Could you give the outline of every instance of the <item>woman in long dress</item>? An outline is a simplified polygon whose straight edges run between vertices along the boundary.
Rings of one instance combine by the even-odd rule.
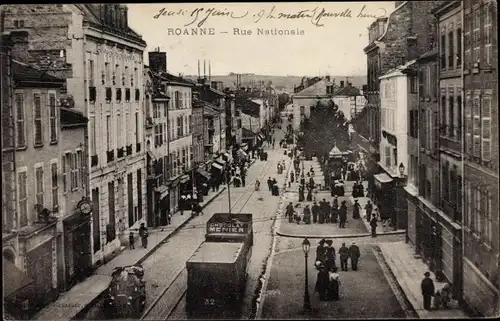
[[[337,272],[337,268],[335,267],[328,272],[329,285],[326,292],[326,300],[329,301],[336,301],[340,299],[339,292],[341,283],[340,282],[339,275]]]
[[[317,262],[318,273],[317,277],[317,281],[315,287],[315,292],[318,292],[320,301],[326,301],[329,282],[329,275],[327,271],[322,263]]]

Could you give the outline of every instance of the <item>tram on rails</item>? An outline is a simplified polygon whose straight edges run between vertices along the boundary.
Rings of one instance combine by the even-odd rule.
[[[218,317],[228,318],[237,316],[241,307],[246,287],[248,263],[252,255],[253,239],[252,214],[240,214],[216,213],[207,221],[205,240],[188,260],[186,266],[188,275],[186,297],[186,311],[189,316]]]

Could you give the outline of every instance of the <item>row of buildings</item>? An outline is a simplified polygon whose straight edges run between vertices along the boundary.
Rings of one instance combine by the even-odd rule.
[[[362,145],[369,156],[369,166],[374,175],[369,186],[386,217],[390,217],[395,228],[407,228],[407,240],[438,277],[453,284],[455,295],[466,308],[479,315],[490,316],[499,314],[500,264],[500,247],[498,195],[499,191],[498,136],[498,79],[497,40],[497,2],[486,0],[467,0],[463,1],[396,1],[396,7],[389,17],[377,19],[369,28],[369,45],[364,49],[368,62],[367,105],[354,121],[357,132],[367,138]]]
[[[236,88],[232,90],[203,76],[195,82],[167,72],[167,54],[158,50],[148,53],[149,63],[146,67],[143,56],[148,44],[128,26],[127,6],[98,4],[70,5],[51,4],[2,6],[1,16],[2,38],[2,233],[2,250],[4,261],[4,290],[6,306],[22,311],[23,315],[39,309],[85,277],[121,247],[125,230],[136,229],[143,222],[149,227],[167,225],[167,216],[182,207],[181,194],[202,198],[207,185],[221,178],[221,171],[228,160],[241,156],[265,137],[272,120],[279,114],[277,93],[270,87],[258,91]],[[253,128],[242,124],[245,117],[254,119]]]

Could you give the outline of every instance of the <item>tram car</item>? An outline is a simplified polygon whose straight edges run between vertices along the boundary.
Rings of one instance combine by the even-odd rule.
[[[143,280],[144,274],[144,268],[140,265],[132,265],[130,266],[118,267],[114,269],[111,276],[112,278],[109,286],[105,295],[104,305],[105,309],[105,314],[110,318],[139,318],[145,306],[146,298],[145,281]]]
[[[188,275],[186,297],[186,311],[189,316],[220,317],[233,317],[239,313],[246,286],[248,263],[251,257],[253,242],[252,214],[240,214],[216,213],[208,220],[205,240],[188,260],[186,266]]]

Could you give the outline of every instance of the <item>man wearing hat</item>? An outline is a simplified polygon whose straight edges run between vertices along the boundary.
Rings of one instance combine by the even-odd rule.
[[[347,220],[347,210],[346,201],[342,201],[341,204],[339,211],[339,228],[345,228],[345,224]]]
[[[339,249],[340,263],[342,272],[343,271],[348,271],[348,265],[349,253],[350,255],[349,250],[346,246],[345,243],[342,243],[342,247]]]
[[[429,310],[431,309],[431,301],[433,294],[434,296],[435,289],[433,281],[430,277],[430,273],[425,271],[424,276],[426,277],[422,280],[421,285],[421,289],[423,297],[423,301],[424,309]]]
[[[326,243],[325,239],[321,239],[323,240],[320,240],[316,250],[316,262],[318,261],[322,263],[326,262],[325,261],[326,255],[325,241]]]
[[[305,224],[310,224],[311,222],[311,217],[310,219],[311,213],[309,206],[310,205],[306,205],[303,211],[303,217]]]
[[[355,271],[357,271],[357,265],[360,255],[360,251],[358,246],[357,246],[354,241],[351,246],[349,248],[349,254],[350,254],[352,270]]]
[[[313,222],[313,223],[317,223],[318,216],[319,212],[319,208],[320,209],[316,202],[316,200],[313,204],[312,208]]]

